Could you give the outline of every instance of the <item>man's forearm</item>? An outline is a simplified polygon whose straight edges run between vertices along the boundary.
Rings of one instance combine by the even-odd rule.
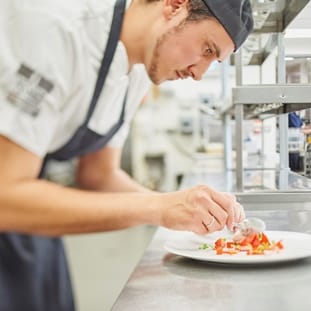
[[[62,187],[46,181],[38,180],[26,181],[13,184],[2,189],[0,195],[0,214],[1,216],[0,231],[12,231],[43,235],[51,235],[56,236],[65,234],[95,232],[121,229],[142,224],[153,224],[157,225],[159,220],[156,199],[157,194],[129,193],[116,194],[108,193],[100,193]]]

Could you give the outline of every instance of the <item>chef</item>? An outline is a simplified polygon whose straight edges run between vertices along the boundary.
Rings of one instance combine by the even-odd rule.
[[[241,46],[252,29],[253,24],[249,0],[65,0],[0,0],[0,236],[0,311],[74,311],[74,303],[61,236],[68,234],[109,231],[147,224],[204,234],[228,227],[244,218],[243,210],[232,195],[216,191],[206,185],[169,193],[152,192],[133,181],[120,167],[121,150],[133,115],[151,83],[159,84],[167,80],[190,78],[200,80],[212,61],[222,62]],[[45,166],[50,159],[64,161],[77,158],[76,188],[65,187],[43,179]]]

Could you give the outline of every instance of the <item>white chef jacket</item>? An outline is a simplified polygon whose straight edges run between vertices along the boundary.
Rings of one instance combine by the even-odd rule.
[[[30,151],[41,157],[62,147],[72,136],[85,119],[92,97],[100,64],[109,34],[115,0],[0,0],[0,133]],[[122,147],[129,130],[129,124],[138,106],[150,85],[150,81],[143,65],[134,65],[130,71],[127,53],[124,45],[119,41],[113,61],[103,89],[95,110],[88,124],[88,128],[103,136],[119,119],[127,86],[129,86],[125,115],[125,122],[108,144],[112,147]],[[131,0],[127,0],[128,7]]]

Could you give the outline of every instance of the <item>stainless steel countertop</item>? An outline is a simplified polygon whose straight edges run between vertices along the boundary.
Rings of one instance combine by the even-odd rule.
[[[231,311],[256,310],[261,311],[265,310],[300,311],[311,311],[311,258],[289,263],[258,266],[242,266],[219,264],[214,264],[192,260],[168,253],[163,248],[164,241],[171,235],[170,230],[159,228],[156,233],[151,243],[140,262],[121,293],[112,310],[116,311],[163,310],[183,310],[188,311],[192,309],[197,311],[204,310]],[[279,219],[284,230],[284,224],[289,220],[288,213],[275,211],[273,215],[274,222],[269,222],[271,229],[277,229]],[[291,230],[295,229],[292,225],[296,222],[298,231],[308,223],[307,227],[311,229],[311,214],[309,210],[300,221],[293,219]],[[263,212],[270,218],[269,212]],[[265,218],[261,211],[260,217]],[[252,215],[257,215],[253,211]]]
[[[311,311],[311,258],[282,264],[258,265],[249,266],[211,263],[193,260],[171,254],[164,250],[163,246],[167,238],[176,232],[160,227],[156,232],[142,259],[134,271],[113,307],[112,311],[167,310],[188,311],[192,309],[196,311],[242,311],[246,310],[271,311],[279,310],[284,311]],[[311,233],[311,193],[307,192],[296,201],[292,201],[296,194],[291,194],[288,201],[285,194],[281,195],[283,199],[281,204],[275,204],[273,197],[270,203],[251,194],[251,198],[241,196],[247,216],[257,216],[266,221],[268,230],[284,230]],[[199,180],[195,178],[191,181],[195,183]],[[261,193],[263,199],[265,194]]]

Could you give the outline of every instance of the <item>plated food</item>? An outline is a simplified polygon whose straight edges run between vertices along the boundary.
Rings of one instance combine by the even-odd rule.
[[[199,250],[213,249],[217,255],[221,255],[225,254],[232,255],[238,254],[244,252],[248,255],[264,255],[272,252],[277,253],[283,249],[284,247],[282,240],[274,241],[270,241],[267,235],[263,232],[251,232],[246,236],[241,236],[238,239],[236,234],[233,238],[229,239],[223,237],[219,237],[212,245],[205,243],[199,246]]]
[[[293,261],[304,258],[311,257],[311,234],[287,231],[265,231],[253,236],[250,235],[244,242],[234,240],[232,232],[225,230],[202,236],[197,235],[191,232],[173,231],[173,229],[163,247],[169,252],[181,256],[197,260],[226,264],[266,264]]]

